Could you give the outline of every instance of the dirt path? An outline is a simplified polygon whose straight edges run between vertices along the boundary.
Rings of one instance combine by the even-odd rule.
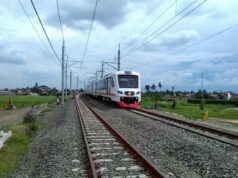
[[[31,108],[28,107],[28,108],[13,110],[8,110],[0,111],[0,127],[6,125],[12,124],[20,122],[25,114],[29,111],[30,111]]]

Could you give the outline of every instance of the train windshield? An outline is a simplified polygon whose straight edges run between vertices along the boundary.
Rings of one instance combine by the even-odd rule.
[[[138,88],[138,76],[136,75],[118,75],[119,88]]]

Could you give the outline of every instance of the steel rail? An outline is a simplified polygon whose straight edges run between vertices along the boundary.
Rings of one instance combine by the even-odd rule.
[[[221,136],[227,137],[227,138],[238,141],[238,134],[237,134],[230,132],[222,130],[220,130],[216,128],[209,127],[204,125],[201,125],[197,123],[193,123],[183,120],[178,119],[173,117],[167,116],[161,114],[148,111],[143,109],[138,108],[134,108],[131,110],[141,111],[139,112],[145,113],[149,115],[155,116],[165,120],[175,122],[181,124],[198,129],[204,131],[209,132],[216,135]]]
[[[79,96],[77,95],[75,100],[77,109],[77,111],[79,118],[80,123],[82,128],[83,136],[87,150],[87,152],[90,164],[91,170],[91,175],[87,175],[90,176],[87,178],[98,178],[96,171],[95,166],[91,153],[90,154],[89,144],[87,140],[85,130],[84,131],[85,126],[84,122],[82,118],[83,118],[81,112],[79,108],[79,104],[78,102]]]
[[[130,149],[135,156],[136,159],[141,162],[146,169],[147,169],[149,174],[153,176],[155,178],[165,178],[166,176],[157,169],[156,168],[148,159],[144,156],[132,145],[118,132],[105,120],[95,111],[83,100],[81,100],[87,107],[95,116],[96,118],[100,120],[107,129],[112,133],[125,145],[127,149]]]

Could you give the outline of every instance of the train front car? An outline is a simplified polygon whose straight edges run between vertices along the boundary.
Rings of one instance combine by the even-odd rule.
[[[116,72],[116,80],[118,85],[116,93],[116,101],[120,107],[132,107],[136,108],[139,106],[139,102],[141,101],[140,79],[140,77],[139,73],[130,71],[118,71],[120,72]]]

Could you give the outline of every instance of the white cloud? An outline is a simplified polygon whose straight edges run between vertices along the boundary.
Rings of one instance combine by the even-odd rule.
[[[200,36],[199,33],[193,30],[183,30],[174,34],[166,34],[159,39],[158,41],[158,45],[167,46],[182,46],[187,44],[193,41],[194,41],[198,40]]]
[[[183,77],[192,77],[193,73],[192,75],[192,72],[182,72],[177,74],[180,76]]]
[[[191,48],[172,54],[175,51],[190,45],[231,25],[237,23],[238,12],[236,8],[238,4],[238,1],[234,0],[226,1],[219,0],[215,1],[208,1],[196,11],[168,30],[143,48],[143,50],[137,50],[121,60],[123,69],[127,69],[139,71],[142,77],[142,83],[152,82],[157,84],[160,80],[163,84],[164,88],[171,88],[172,84],[176,88],[185,90],[196,89],[200,88],[200,80],[202,71],[206,72],[206,84],[212,89],[219,89],[229,88],[234,89],[237,81],[237,76],[236,72],[238,67],[236,42],[238,39],[238,28],[219,35],[215,38],[211,39]],[[1,79],[0,88],[19,86],[19,87],[30,86],[39,80],[47,85],[60,87],[60,65],[39,40],[27,18],[18,3],[13,3],[9,1],[0,1],[0,46],[1,50],[0,59],[0,77]],[[73,72],[78,72],[82,81],[85,73],[92,72],[100,68],[102,60],[109,61],[113,61],[117,54],[117,44],[121,43],[121,50],[122,56],[129,49],[127,45],[155,19],[172,2],[152,0],[150,1],[136,0],[124,1],[111,0],[99,1],[98,8],[89,43],[84,65],[87,69],[81,70],[72,68]],[[66,44],[66,51],[70,58],[77,60],[82,60],[83,51],[85,47],[88,32],[95,1],[62,0],[59,1]],[[55,1],[42,0],[41,2],[34,1],[46,30],[58,55],[61,56],[61,51],[62,41],[57,14]],[[23,5],[29,14],[41,37],[51,51],[31,5],[30,1],[22,0]],[[145,33],[141,37],[138,41],[148,38],[150,34],[175,15],[175,6]],[[178,2],[178,11],[185,7],[192,1],[182,0]],[[4,75],[7,73],[14,73],[14,75]],[[28,69],[29,73],[24,72]]]

